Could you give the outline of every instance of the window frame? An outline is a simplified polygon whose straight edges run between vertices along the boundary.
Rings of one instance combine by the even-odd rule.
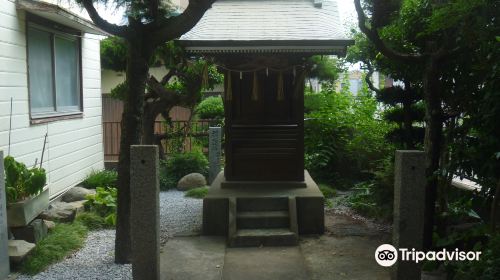
[[[44,18],[28,13],[26,13],[25,29],[26,41],[27,88],[28,92],[28,101],[30,120],[31,124],[35,124],[67,119],[79,118],[83,118],[83,81],[82,74],[83,70],[82,63],[82,35],[81,31],[65,26]],[[29,40],[28,31],[30,27],[41,31],[50,33],[52,82],[53,87],[52,96],[54,107],[54,111],[46,112],[33,112],[31,102],[32,93],[30,89],[29,58]],[[56,70],[55,63],[57,58],[55,56],[55,40],[56,36],[65,39],[75,39],[77,56],[76,58],[77,64],[77,74],[76,79],[77,85],[76,90],[78,104],[73,110],[64,110],[58,111],[56,85]],[[67,108],[70,106],[59,106],[63,108]]]

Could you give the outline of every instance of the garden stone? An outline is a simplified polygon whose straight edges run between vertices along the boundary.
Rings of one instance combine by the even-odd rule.
[[[37,243],[41,240],[47,236],[48,229],[46,225],[43,220],[39,219],[34,219],[29,225],[21,227],[16,227],[10,228],[15,238],[19,240],[24,240],[31,243]]]
[[[60,202],[56,202],[51,204],[48,209],[42,212],[38,217],[47,220],[52,221],[63,222],[68,223],[73,221],[76,215],[77,210],[77,206],[71,203]]]
[[[96,191],[92,189],[88,189],[81,187],[77,186],[72,188],[68,191],[62,196],[61,201],[66,202],[71,202],[85,200],[87,195],[92,195],[96,193]]]
[[[23,240],[9,240],[8,243],[8,250],[11,263],[12,262],[17,264],[21,262],[34,248],[35,244],[27,242]]]
[[[200,187],[208,185],[207,184],[207,182],[205,178],[202,174],[198,173],[191,173],[181,178],[177,185],[177,189],[183,191],[184,191]]]

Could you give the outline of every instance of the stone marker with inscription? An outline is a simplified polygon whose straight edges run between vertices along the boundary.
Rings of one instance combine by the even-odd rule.
[[[210,127],[209,130],[209,178],[208,182],[210,185],[219,173],[221,169],[220,163],[221,155],[221,134],[222,132],[221,127]]]
[[[10,272],[9,260],[8,249],[8,235],[6,207],[5,187],[4,176],[3,151],[0,150],[0,279],[5,279]]]

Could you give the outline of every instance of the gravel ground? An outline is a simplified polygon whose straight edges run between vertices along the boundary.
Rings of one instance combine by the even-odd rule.
[[[18,280],[57,280],[70,279],[75,280],[86,279],[111,280],[132,279],[131,272],[131,265],[120,265],[114,264],[114,254],[115,230],[102,230],[90,232],[83,248],[71,255],[61,262],[51,266],[45,271],[32,277],[24,275],[17,277]],[[183,236],[199,234],[201,229],[202,213],[202,199],[185,198],[184,193],[176,190],[172,190],[160,193],[160,238],[163,245],[170,238],[174,236]]]

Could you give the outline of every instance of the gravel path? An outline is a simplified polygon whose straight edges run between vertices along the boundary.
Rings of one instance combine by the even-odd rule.
[[[102,230],[90,232],[83,248],[65,259],[61,262],[51,266],[45,271],[32,277],[24,275],[17,277],[18,280],[62,280],[66,279],[79,280],[87,279],[110,280],[132,279],[131,272],[131,265],[120,265],[114,264],[114,254],[115,230]],[[182,236],[199,234],[201,229],[202,213],[202,199],[185,198],[184,193],[176,190],[172,190],[160,193],[160,238],[163,245],[170,238],[174,236]]]

